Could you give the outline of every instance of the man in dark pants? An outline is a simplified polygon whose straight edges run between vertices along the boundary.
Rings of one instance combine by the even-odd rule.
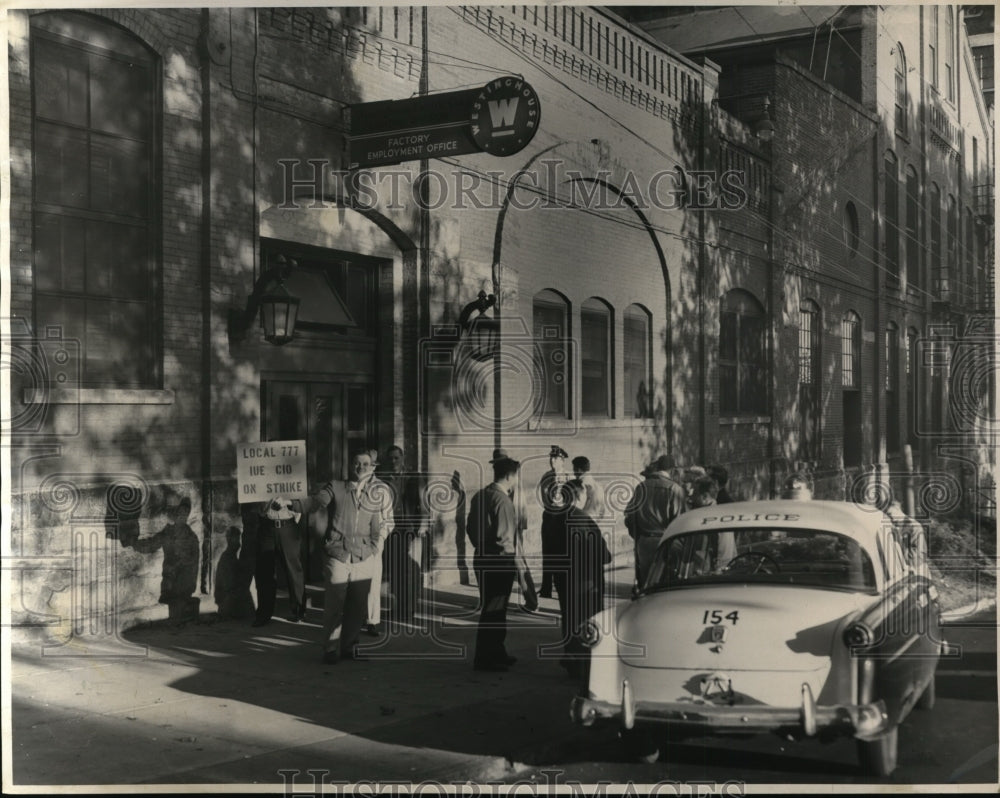
[[[549,459],[550,469],[543,474],[539,484],[540,500],[543,508],[541,530],[541,544],[543,560],[543,576],[541,588],[538,595],[542,598],[551,598],[555,575],[551,561],[564,555],[563,542],[565,537],[564,516],[568,509],[568,504],[563,487],[568,480],[565,468],[565,462],[569,454],[557,445],[553,445],[550,450]]]
[[[254,574],[257,596],[257,607],[253,627],[260,627],[270,622],[274,612],[276,597],[276,571],[279,561],[285,573],[288,585],[290,606],[290,620],[298,623],[305,615],[304,592],[304,578],[300,553],[301,539],[298,529],[301,513],[298,502],[281,497],[259,504],[255,515],[256,529],[249,534],[253,538]]]
[[[404,453],[401,447],[393,445],[386,452],[387,470],[379,473],[379,477],[393,490],[394,531],[386,538],[383,561],[384,568],[394,599],[392,615],[396,621],[413,622],[422,585],[422,573],[421,569],[426,518],[418,475],[404,473]]]
[[[474,669],[484,671],[505,672],[517,660],[507,653],[505,646],[507,609],[514,581],[517,575],[516,552],[517,514],[510,494],[516,484],[520,463],[508,457],[501,457],[493,462],[493,482],[475,494],[471,500],[467,531],[475,547],[474,565],[480,592],[481,611],[476,640]]]
[[[566,517],[568,572],[561,574],[563,582],[559,587],[565,655],[560,664],[574,677],[588,676],[589,653],[581,638],[586,621],[604,609],[605,567],[612,559],[600,528],[586,510],[589,498],[585,483],[580,480],[572,480],[566,485],[571,506]]]

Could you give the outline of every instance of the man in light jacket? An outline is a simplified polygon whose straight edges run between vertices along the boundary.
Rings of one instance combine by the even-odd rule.
[[[323,644],[323,663],[334,664],[341,658],[361,659],[355,647],[368,610],[368,598],[376,560],[381,557],[382,542],[393,528],[393,511],[392,490],[373,474],[374,465],[368,448],[353,453],[349,479],[330,481],[310,500],[310,510],[320,506],[327,508],[328,520],[325,536],[323,572],[325,587]]]
[[[636,489],[624,513],[626,527],[635,544],[636,583],[641,587],[644,583],[660,540],[669,523],[686,509],[686,492],[684,487],[670,478],[670,472],[676,467],[672,455],[660,455],[645,471],[646,478]]]

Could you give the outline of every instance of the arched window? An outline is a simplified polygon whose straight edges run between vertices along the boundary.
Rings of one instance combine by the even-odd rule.
[[[949,5],[945,8],[944,77],[947,100],[954,101],[955,95],[954,68],[955,64],[955,44],[954,11]]]
[[[929,194],[928,211],[930,218],[930,251],[932,290],[936,296],[940,296],[943,264],[942,259],[942,238],[941,199],[940,190],[936,184],[932,184]]]
[[[899,275],[899,203],[898,162],[893,152],[886,152],[884,166],[885,172],[885,249],[887,274],[890,278],[898,281]]]
[[[543,290],[536,294],[533,300],[533,332],[538,369],[543,378],[544,395],[542,406],[544,414],[567,417],[570,411],[569,336],[569,306],[567,300],[555,291]]]
[[[653,416],[653,408],[651,315],[647,309],[637,303],[627,307],[624,313],[624,365],[625,415],[637,418],[649,418]]]
[[[721,414],[755,414],[768,412],[766,356],[765,316],[763,307],[753,295],[740,289],[733,289],[723,298],[720,316],[719,370],[719,408]]]
[[[895,45],[896,54],[895,71],[895,131],[897,135],[906,136],[908,132],[908,117],[909,109],[907,85],[907,69],[905,53],[900,42]]]
[[[855,205],[852,201],[846,201],[844,208],[842,227],[843,237],[845,246],[849,257],[853,258],[857,253],[859,246],[860,237],[858,216]]]
[[[583,302],[581,310],[581,412],[587,415],[609,416],[613,415],[612,386],[612,316],[610,307],[603,300],[592,297]]]
[[[99,18],[79,13],[44,13],[31,18],[34,167],[34,309],[36,329],[61,326],[63,337],[79,340],[83,359],[80,365],[82,384],[93,387],[158,387],[161,381],[159,317],[160,296],[157,240],[160,186],[154,165],[159,144],[159,90],[156,58],[140,41],[122,29]]]
[[[964,255],[962,259],[963,269],[960,281],[960,288],[963,300],[968,300],[973,297],[975,289],[974,281],[975,269],[974,253],[975,254],[974,222],[972,210],[967,207],[965,217],[965,240]]]
[[[821,369],[820,348],[821,320],[819,307],[814,301],[806,299],[801,303],[799,313],[799,407],[801,436],[800,457],[804,460],[815,460],[819,458],[821,415]]]
[[[860,316],[852,310],[843,317],[841,324],[841,357],[843,417],[843,458],[845,466],[860,466],[862,454],[862,393],[860,389],[861,383],[861,356],[862,336]]]
[[[939,51],[938,38],[939,7],[933,4],[929,9],[928,58],[928,63],[930,86],[936,90],[938,87],[938,55]]]
[[[893,453],[899,451],[900,441],[900,416],[898,384],[899,380],[899,333],[897,325],[893,322],[889,322],[885,331],[885,355],[886,375],[885,379],[886,437],[887,452]]]
[[[946,257],[939,294],[940,298],[948,298],[953,287],[952,282],[958,274],[958,208],[954,196],[949,195],[947,201],[946,230]]]
[[[909,328],[906,335],[905,344],[906,401],[907,405],[907,442],[913,449],[917,448],[919,440],[918,434],[919,426],[918,360],[917,345],[918,334],[915,328]]]
[[[905,240],[905,259],[907,279],[907,284],[921,290],[924,284],[922,277],[920,262],[920,246],[919,229],[920,209],[919,182],[916,170],[912,166],[908,166],[906,172],[906,193],[905,216],[906,233]]]

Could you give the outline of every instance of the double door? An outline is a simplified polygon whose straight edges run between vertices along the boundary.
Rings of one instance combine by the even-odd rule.
[[[351,451],[376,445],[374,385],[366,382],[324,381],[297,381],[281,379],[265,379],[262,383],[262,440],[305,440],[310,494],[330,480],[345,478]],[[316,554],[320,527],[325,525],[325,517],[313,517],[303,526],[310,531],[303,539],[303,559],[308,581],[318,581],[320,577],[321,558]]]

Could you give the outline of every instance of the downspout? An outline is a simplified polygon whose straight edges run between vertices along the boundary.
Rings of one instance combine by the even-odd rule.
[[[420,160],[418,180],[420,196],[418,212],[419,238],[418,267],[418,331],[419,340],[428,340],[430,328],[430,227],[429,192],[428,182],[429,176],[429,159],[425,157]],[[429,92],[428,6],[422,6],[421,11],[421,67],[418,91],[420,97],[426,96]],[[429,474],[429,456],[428,447],[423,436],[419,435],[419,416],[417,422],[418,429],[416,437],[419,449],[418,459],[421,473]],[[426,405],[427,398],[418,396],[416,400],[419,406],[422,400]],[[429,411],[425,405],[424,412]],[[419,342],[416,347],[419,353]]]
[[[213,501],[211,476],[212,426],[211,420],[212,404],[212,337],[211,258],[212,246],[211,209],[212,120],[211,109],[211,60],[209,54],[210,32],[210,11],[206,8],[201,11],[202,39],[200,50],[201,108],[201,234],[200,256],[201,276],[201,374],[200,397],[201,420],[200,429],[200,463],[202,538],[200,585],[202,594],[211,594],[212,536]]]

